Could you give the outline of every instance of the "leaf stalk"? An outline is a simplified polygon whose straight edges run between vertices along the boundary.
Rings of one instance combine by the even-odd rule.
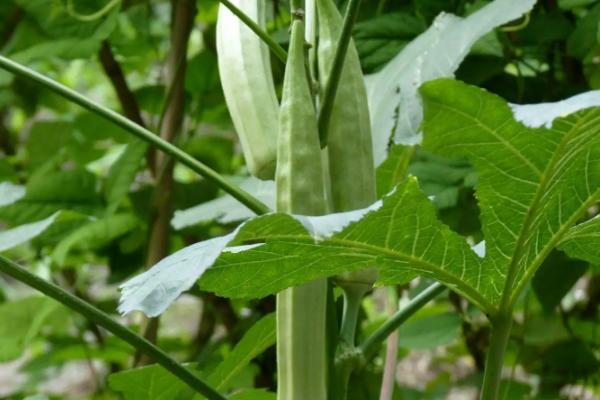
[[[401,324],[423,307],[423,306],[446,290],[446,288],[441,284],[437,282],[428,287],[416,296],[403,308],[381,326],[359,346],[360,350],[366,359],[372,357],[375,352],[379,347],[382,342],[386,340],[388,336],[398,329]]]
[[[497,400],[499,397],[504,361],[504,356],[510,335],[512,324],[512,309],[507,312],[502,312],[494,316],[491,320],[492,327],[490,341],[490,346],[486,358],[484,377],[480,399],[483,400]]]

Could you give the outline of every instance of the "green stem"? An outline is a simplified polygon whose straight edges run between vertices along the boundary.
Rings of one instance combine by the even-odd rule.
[[[342,31],[336,49],[334,61],[331,67],[330,73],[328,74],[329,78],[326,83],[322,99],[318,123],[321,146],[323,149],[327,144],[328,130],[337,90],[340,82],[341,74],[349,44],[351,39],[353,26],[356,20],[361,2],[361,0],[349,0],[345,16]]]
[[[446,288],[439,283],[434,283],[420,293],[411,300],[408,305],[396,313],[393,317],[388,320],[380,327],[359,346],[360,349],[366,358],[370,358],[384,340],[410,317],[430,301],[443,292]]]
[[[287,58],[287,52],[264,30],[249,17],[237,7],[228,0],[218,0],[226,7],[235,15],[264,42],[268,45],[270,49],[277,58],[284,63],[286,62]]]
[[[342,287],[344,299],[344,307],[340,332],[340,337],[342,341],[351,346],[355,346],[355,335],[358,317],[363,298],[365,294],[371,287],[361,284],[347,284]]]
[[[278,382],[278,400],[326,400],[327,395],[327,353],[326,336],[327,280],[322,279],[299,286],[286,289],[277,295],[277,318],[278,340],[277,352]]]
[[[99,10],[91,14],[81,14],[76,11],[75,7],[74,0],[69,0],[67,4],[67,11],[72,17],[77,19],[81,21],[88,22],[95,21],[103,17],[111,11],[114,7],[118,6],[121,2],[121,0],[113,0],[109,1],[106,5]]]
[[[59,287],[31,273],[12,261],[0,255],[0,271],[56,300],[77,313],[96,323],[150,357],[167,370],[196,391],[210,400],[225,400],[225,398],[186,368],[181,365],[162,350],[124,326],[115,321],[109,316],[92,305],[82,300]]]
[[[504,361],[504,357],[510,334],[512,323],[512,312],[502,312],[491,318],[491,331],[490,346],[486,357],[486,361],[484,377],[480,399],[483,400],[497,400],[499,396]]]
[[[222,176],[212,169],[150,131],[140,126],[122,115],[95,102],[61,84],[10,59],[0,55],[0,67],[18,76],[35,82],[74,103],[102,117],[161,150],[203,177],[213,182],[254,212],[258,214],[264,214],[271,211],[259,200],[243,190],[225,180]]]

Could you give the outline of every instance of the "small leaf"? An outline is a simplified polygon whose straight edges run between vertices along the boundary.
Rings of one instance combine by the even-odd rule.
[[[133,369],[112,374],[109,376],[108,383],[111,389],[120,393],[127,400],[188,400],[193,396],[193,392],[186,385],[173,375],[157,365],[152,365],[139,368]],[[188,368],[192,367],[192,370],[195,365],[188,365]]]
[[[25,196],[26,192],[25,187],[18,185],[13,184],[9,182],[2,182],[0,185],[0,207],[6,206],[12,204],[20,199]]]
[[[10,249],[27,242],[39,236],[48,230],[49,227],[57,222],[63,222],[71,220],[81,219],[81,216],[75,213],[64,211],[60,211],[43,220],[32,223],[21,225],[12,229],[3,231],[0,232],[0,252]]]
[[[97,190],[96,176],[82,169],[73,170],[47,174],[32,179],[27,183],[26,194],[15,203],[0,208],[0,219],[15,226],[44,219],[61,210],[68,210],[78,212],[85,215],[96,215],[102,207],[102,201]]]
[[[109,378],[109,384],[112,389],[121,392],[127,400],[165,399],[189,399],[193,396],[185,384],[158,365],[153,365],[112,374]],[[227,356],[208,377],[208,382],[219,391],[227,390],[232,380],[256,357],[275,344],[276,337],[275,322],[275,314],[270,314],[263,317],[250,328]],[[251,389],[232,396],[231,398],[250,399],[271,399],[270,394],[259,390]],[[201,395],[195,395],[193,399],[203,399]],[[187,366],[196,369],[196,364]],[[257,397],[252,397],[255,393]]]
[[[399,343],[400,347],[417,350],[429,350],[444,345],[446,345],[456,340],[459,336],[461,328],[461,321],[458,315],[454,313],[441,313],[430,315],[415,319],[412,319],[402,325],[399,331]]]
[[[107,214],[113,213],[118,207],[120,203],[127,195],[144,158],[147,148],[147,144],[140,139],[129,144],[110,169],[104,187],[104,194],[108,207]]]
[[[275,313],[265,316],[251,327],[237,344],[224,361],[219,364],[213,373],[209,377],[207,381],[219,391],[228,389],[230,383],[239,373],[244,368],[255,358],[262,353],[268,348],[274,345],[276,341],[276,330]]]
[[[20,356],[32,340],[37,337],[45,322],[59,311],[64,313],[59,303],[44,297],[37,297],[29,297],[13,301],[0,304],[0,321],[4,321],[0,326],[0,362],[4,362],[16,359]]]
[[[100,248],[130,231],[139,225],[139,219],[131,214],[117,214],[98,220],[92,221],[82,226],[70,234],[60,242],[53,252],[53,258],[59,265],[63,265],[69,253],[74,250],[90,250]]]

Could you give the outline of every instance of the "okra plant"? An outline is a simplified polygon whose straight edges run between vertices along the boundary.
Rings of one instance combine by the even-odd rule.
[[[83,1],[58,2],[49,21],[38,4],[11,0],[0,12],[6,28],[0,37],[0,84],[8,82],[0,97],[0,143],[6,156],[0,162],[0,271],[13,281],[0,281],[0,362],[19,359],[34,371],[62,360],[85,359],[99,384],[89,398],[340,400],[449,397],[451,391],[469,387],[458,396],[488,400],[520,398],[574,398],[599,395],[598,296],[600,169],[600,93],[595,91],[600,9],[589,2],[537,3],[532,0],[397,4],[325,0],[221,0],[217,3],[175,0],[158,5],[112,1],[95,8]],[[24,65],[45,60],[45,52],[58,59],[85,58],[93,49],[118,98],[123,115]],[[132,48],[152,39],[166,60],[159,90],[155,84],[132,91],[122,65]],[[425,358],[445,359],[449,373],[409,387],[408,382]],[[170,325],[199,313],[192,339],[164,340]],[[231,139],[207,138],[202,127],[220,117],[241,146],[242,164]],[[26,114],[40,107],[66,114],[46,131],[37,128],[49,112]],[[27,47],[32,25],[58,43]],[[103,302],[85,285],[90,281],[119,296],[118,302]],[[33,84],[45,89],[38,105],[21,106]],[[50,297],[21,297],[13,282],[20,282]],[[39,395],[44,389],[34,381],[8,395]],[[62,28],[91,36],[83,47],[61,32]],[[101,263],[109,265],[109,287],[93,269]],[[156,13],[170,5],[170,31]],[[43,134],[71,130],[53,141]],[[70,103],[53,109],[57,94]],[[135,354],[122,348],[114,337],[134,347]],[[225,162],[213,154],[213,149],[228,153]],[[545,32],[549,22],[558,27],[556,35]],[[155,35],[162,29],[168,40],[161,44]],[[96,371],[93,360],[102,360],[106,368]],[[39,355],[44,345],[52,356]],[[111,318],[116,311],[129,319]]]

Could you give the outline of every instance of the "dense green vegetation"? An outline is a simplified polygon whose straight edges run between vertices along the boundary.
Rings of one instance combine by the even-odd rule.
[[[0,10],[0,399],[231,399],[236,400],[594,399],[600,396],[600,108],[600,30],[600,2],[593,0],[420,0],[416,1],[240,0],[2,0]]]

